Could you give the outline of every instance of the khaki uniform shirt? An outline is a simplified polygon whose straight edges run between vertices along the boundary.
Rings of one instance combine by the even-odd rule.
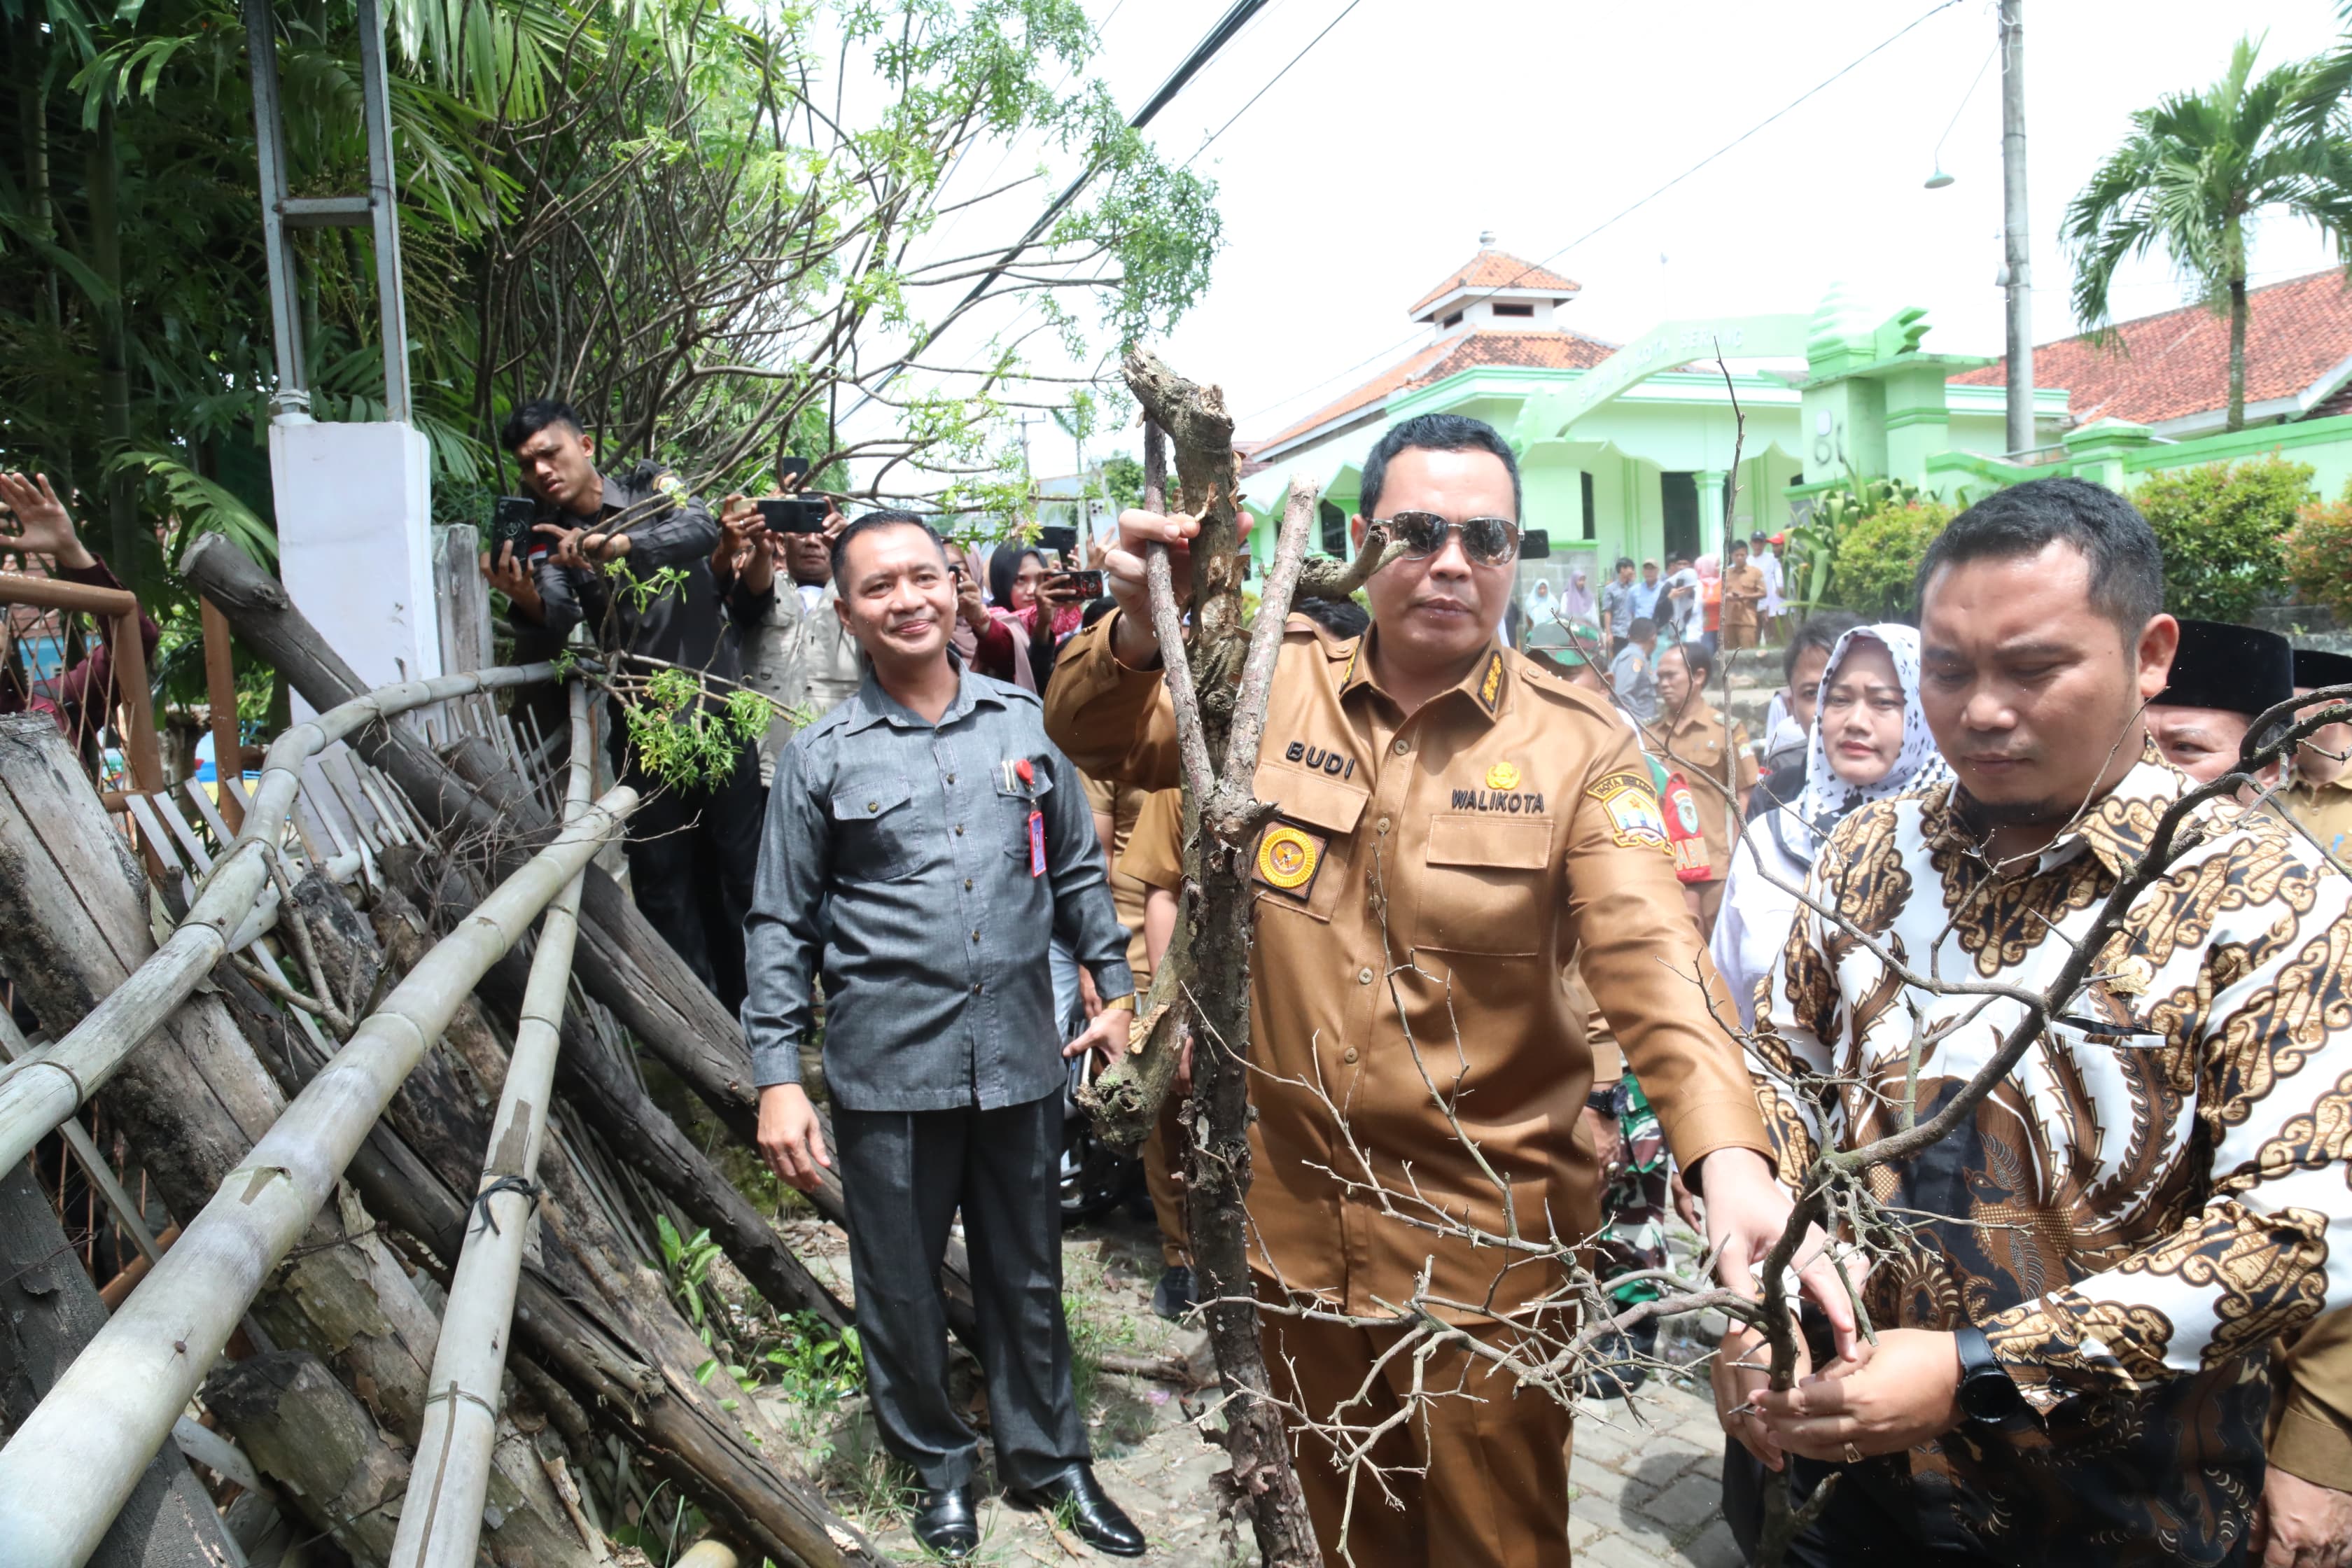
[[[2308,831],[2328,853],[2341,862],[2352,865],[2352,775],[2324,784],[2298,780],[2277,796],[2290,815]]]
[[[2283,1387],[2275,1387],[2266,1447],[2268,1463],[2322,1487],[2352,1492],[2352,1306],[2325,1313],[2295,1342],[2283,1364]]]
[[[1257,914],[1252,1001],[1253,1266],[1267,1279],[1359,1315],[1383,1315],[1412,1298],[1424,1260],[1433,1260],[1430,1294],[1465,1322],[1515,1310],[1559,1285],[1558,1270],[1396,1218],[1331,1174],[1380,1182],[1404,1209],[1423,1203],[1498,1236],[1507,1229],[1504,1196],[1460,1141],[1435,1099],[1442,1095],[1509,1189],[1521,1236],[1575,1242],[1598,1226],[1597,1170],[1575,1133],[1592,1075],[1583,1016],[1563,978],[1570,957],[1618,1029],[1676,1154],[1687,1167],[1719,1147],[1764,1148],[1764,1131],[1735,1044],[1714,1025],[1693,975],[1717,990],[1717,1016],[1733,1016],[1683,905],[1646,767],[1625,724],[1564,678],[1502,647],[1489,647],[1465,680],[1406,718],[1374,681],[1364,648],[1294,616],[1279,655],[1254,792],[1280,812],[1249,849]],[[1173,785],[1181,769],[1162,678],[1117,662],[1109,617],[1066,644],[1048,695],[1048,732],[1087,770],[1155,787]]]
[[[1147,984],[1150,967],[1143,929],[1146,885],[1122,870],[1122,864],[1143,808],[1151,793],[1137,787],[1085,775],[1085,793],[1093,813],[1112,818],[1114,832],[1113,842],[1104,847],[1108,871],[1108,883],[1118,918],[1129,933],[1129,960],[1139,991]]]
[[[1751,563],[1727,571],[1723,577],[1720,617],[1722,627],[1754,626],[1758,624],[1758,606],[1768,590],[1764,574]]]
[[[1652,753],[1670,769],[1683,772],[1699,818],[1714,880],[1721,881],[1729,876],[1736,804],[1695,775],[1703,773],[1737,793],[1754,787],[1760,773],[1743,722],[1733,720],[1727,738],[1723,715],[1698,700],[1670,728],[1662,721],[1644,730]],[[1736,753],[1735,773],[1727,773],[1726,744]]]
[[[1149,792],[1133,832],[1123,847],[1118,869],[1144,888],[1181,891],[1183,857],[1181,790],[1173,788]]]

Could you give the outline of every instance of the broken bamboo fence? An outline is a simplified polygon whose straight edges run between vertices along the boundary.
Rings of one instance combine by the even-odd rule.
[[[624,785],[608,794],[488,896],[458,929],[426,953],[270,1127],[158,1265],[0,1450],[0,1533],[11,1563],[37,1568],[86,1561],[270,1271],[303,1233],[396,1090],[490,964],[519,942],[531,921],[578,874],[636,805],[636,794]]]
[[[269,748],[251,806],[236,842],[215,865],[199,897],[168,941],[64,1038],[28,1055],[0,1071],[0,1170],[13,1167],[99,1088],[128,1055],[148,1037],[237,943],[258,932],[250,918],[268,883],[288,814],[300,786],[302,763],[338,740],[394,715],[454,697],[550,679],[552,666],[538,664],[397,684],[372,690],[287,731]]]
[[[495,1444],[503,1374],[526,1241],[537,1205],[536,1169],[545,1137],[584,877],[575,872],[549,906],[540,931],[467,1237],[452,1277],[429,1381],[428,1418],[419,1438],[391,1556],[391,1568],[467,1568],[475,1562]],[[587,686],[575,680],[569,690],[572,738],[563,826],[572,830],[588,809],[593,755]]]

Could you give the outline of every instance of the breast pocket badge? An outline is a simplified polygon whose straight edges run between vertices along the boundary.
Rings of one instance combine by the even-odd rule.
[[[1287,823],[1278,823],[1267,828],[1260,837],[1254,863],[1254,879],[1300,900],[1307,898],[1323,860],[1326,840]]]

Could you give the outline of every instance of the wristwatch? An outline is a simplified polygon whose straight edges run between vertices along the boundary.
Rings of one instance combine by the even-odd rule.
[[[1954,1332],[1961,1369],[1957,1396],[1961,1410],[1970,1422],[1987,1427],[2010,1429],[2031,1417],[2021,1393],[2009,1373],[1995,1360],[1985,1333],[1974,1325],[1965,1325]]]

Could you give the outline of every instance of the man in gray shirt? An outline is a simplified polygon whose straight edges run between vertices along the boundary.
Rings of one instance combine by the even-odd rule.
[[[1099,1488],[1073,1393],[1062,1294],[1059,1178],[1066,1055],[1124,1055],[1131,1013],[1108,1006],[1066,1047],[1055,1028],[1047,947],[1058,936],[1091,973],[1106,1003],[1133,995],[1133,983],[1081,776],[1046,738],[1036,695],[962,668],[948,652],[958,595],[938,536],[912,513],[880,511],[856,520],[833,544],[835,611],[867,660],[860,689],[794,737],[777,761],[746,940],[749,995],[741,1012],[760,1091],[759,1146],[781,1179],[809,1191],[831,1159],[800,1079],[800,1044],[812,1027],[812,983],[822,973],[825,1008],[823,1061],[838,1138],[861,1341],[883,1441],[920,1475],[925,1489],[914,1532],[931,1552],[961,1559],[978,1544],[972,1490],[978,1445],[948,1396],[946,1306],[937,1277],[959,1208],[966,1227],[997,1472],[1014,1505],[1066,1509],[1080,1539],[1115,1555],[1140,1555],[1144,1537]]]
[[[1640,616],[1632,621],[1628,644],[1614,658],[1611,669],[1611,681],[1620,703],[1642,724],[1654,722],[1657,715],[1657,694],[1654,669],[1654,651],[1657,639],[1655,625],[1649,617]]]

